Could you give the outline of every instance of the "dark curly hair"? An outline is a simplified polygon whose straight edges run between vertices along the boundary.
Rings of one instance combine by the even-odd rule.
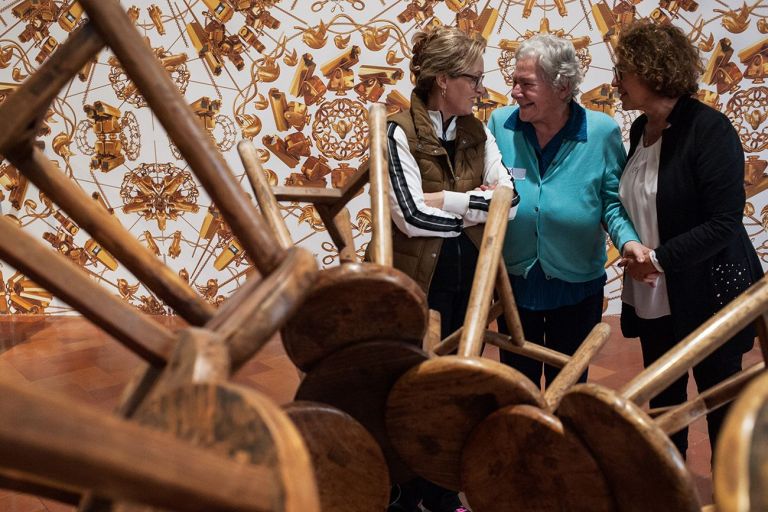
[[[656,24],[648,20],[639,20],[623,30],[620,35],[616,50],[617,62],[616,67],[621,72],[633,72],[650,87],[660,95],[673,98],[696,93],[698,89],[698,80],[704,69],[698,51],[683,32],[677,27],[670,24]]]
[[[470,36],[455,27],[442,25],[416,33],[412,40],[413,46],[413,55],[410,65],[410,69],[415,78],[415,91],[421,98],[426,98],[434,85],[436,76],[442,74],[455,77],[467,72],[477,58],[481,57],[486,47],[486,40],[479,34]]]

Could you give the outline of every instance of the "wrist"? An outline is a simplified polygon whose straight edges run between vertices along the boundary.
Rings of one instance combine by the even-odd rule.
[[[649,253],[649,258],[651,263],[658,272],[664,272],[664,271],[659,262],[656,255],[655,250],[651,250]]]

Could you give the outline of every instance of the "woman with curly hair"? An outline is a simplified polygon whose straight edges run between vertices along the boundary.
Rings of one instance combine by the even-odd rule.
[[[744,188],[744,156],[739,136],[725,115],[694,99],[698,79],[703,69],[697,50],[678,27],[641,21],[625,29],[620,36],[616,52],[613,86],[617,87],[624,110],[639,110],[643,113],[631,126],[629,158],[620,182],[619,195],[646,249],[642,258],[625,258],[626,271],[633,279],[625,279],[621,320],[624,337],[640,337],[644,365],[648,366],[762,276],[761,265],[742,222],[746,198]],[[754,332],[747,328],[735,336],[725,345],[693,368],[693,374],[700,393],[742,369],[742,355],[753,346]],[[651,407],[668,406],[686,401],[687,374],[651,401]],[[714,445],[726,411],[723,407],[707,416],[710,441]],[[686,430],[672,436],[673,441],[684,457],[688,447]]]
[[[478,255],[478,248],[491,197],[496,186],[513,186],[510,176],[504,167],[495,140],[483,123],[473,116],[473,105],[485,92],[483,85],[485,40],[479,35],[469,36],[455,27],[440,26],[416,34],[413,40],[413,55],[410,67],[415,79],[410,109],[390,117],[387,127],[391,213],[393,221],[393,265],[414,279],[427,294],[429,308],[441,314],[441,336],[445,337],[463,324]],[[419,501],[430,512],[451,512],[464,510],[457,494],[421,479],[395,487],[390,511],[418,511]],[[509,212],[510,219],[515,215],[515,206]]]

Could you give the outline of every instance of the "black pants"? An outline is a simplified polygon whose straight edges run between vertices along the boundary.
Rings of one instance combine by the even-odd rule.
[[[700,393],[742,370],[742,351],[736,344],[725,344],[693,368],[693,374]],[[636,319],[642,349],[643,363],[646,368],[663,355],[679,341],[673,333],[672,316],[665,316],[657,319]],[[651,408],[677,405],[687,400],[688,372],[650,401]],[[707,422],[710,444],[714,447],[728,409],[727,405],[707,415]],[[688,443],[688,430],[687,428],[669,437],[685,459]]]
[[[536,311],[523,308],[518,309],[525,339],[530,342],[536,343],[569,355],[575,352],[595,325],[600,322],[602,315],[603,294],[599,293],[586,298],[579,303],[550,310]],[[545,386],[552,382],[558,373],[559,368],[501,349],[500,354],[501,361],[520,371],[539,387],[543,369],[545,380]],[[498,323],[500,332],[508,335],[509,331],[503,317],[499,317]],[[579,382],[586,382],[588,371],[580,377]]]
[[[443,243],[428,294],[428,304],[430,309],[438,311],[441,316],[441,339],[445,337],[463,325],[468,303],[478,255],[478,250],[464,233],[456,238],[446,239]],[[417,478],[409,482],[393,487],[390,501],[396,504],[389,509],[395,511],[416,511],[419,503],[432,512],[452,512],[461,506],[461,502],[456,492],[444,488],[422,478]]]

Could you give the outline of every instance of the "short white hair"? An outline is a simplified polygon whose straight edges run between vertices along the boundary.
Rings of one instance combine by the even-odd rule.
[[[583,75],[575,48],[571,42],[563,38],[546,34],[544,35],[537,35],[521,43],[515,56],[517,62],[524,59],[531,58],[535,59],[543,76],[554,88],[564,87],[568,90],[571,100],[580,92],[578,88],[583,79]]]

